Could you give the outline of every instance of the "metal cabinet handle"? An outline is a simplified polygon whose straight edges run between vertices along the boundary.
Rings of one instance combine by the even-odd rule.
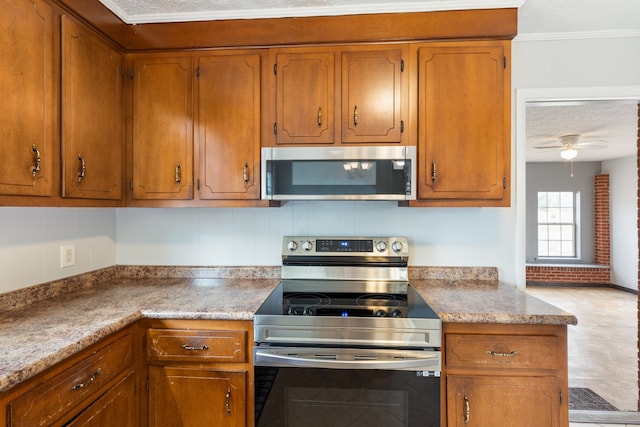
[[[41,159],[40,153],[35,144],[33,144],[31,150],[34,154],[34,165],[32,169],[32,176],[36,176],[36,174],[40,171]]]
[[[78,159],[80,162],[80,169],[78,173],[77,174],[79,183],[85,176],[85,172],[86,166],[85,161],[81,154],[78,154]]]
[[[175,182],[177,183],[181,183],[181,168],[180,164],[177,164],[175,168]]]
[[[248,164],[246,161],[243,168],[243,179],[245,183],[248,183],[249,179],[248,174]]]
[[[317,118],[317,126],[319,129],[322,125],[322,107],[320,106],[318,107]]]
[[[507,353],[503,353],[495,352],[491,350],[487,351],[486,352],[486,353],[492,356],[505,357],[513,357],[517,355],[519,353],[516,351],[512,351]]]
[[[431,178],[433,183],[435,183],[437,178],[436,162],[434,161],[432,161],[432,173]]]
[[[354,126],[358,126],[358,108],[356,104],[354,107],[354,118],[353,122]]]
[[[232,388],[228,387],[226,392],[225,399],[225,407],[227,415],[231,415],[230,399],[231,395],[231,389]]]
[[[469,423],[470,419],[470,405],[468,397],[465,394],[464,398],[465,410],[464,419],[464,423],[467,424]]]
[[[83,388],[95,382],[97,378],[101,373],[101,368],[98,368],[94,373],[87,381],[83,383],[79,383],[72,386],[71,390],[78,390]]]
[[[186,350],[189,351],[202,351],[210,349],[208,348],[210,347],[206,345],[198,346],[192,346],[187,344],[183,344],[181,347]]]

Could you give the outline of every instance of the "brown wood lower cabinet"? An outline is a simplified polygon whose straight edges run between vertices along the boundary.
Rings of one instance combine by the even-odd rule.
[[[110,426],[129,427],[135,427],[139,425],[138,414],[138,401],[136,398],[135,374],[131,371],[130,374],[121,380],[75,419],[66,426],[69,427],[83,427],[87,426],[98,427]]]
[[[78,353],[30,380],[0,395],[1,412],[6,416],[0,417],[0,427],[60,426],[64,425],[81,426],[137,426],[139,422],[139,404],[136,368],[140,352],[139,340],[136,326],[131,326],[106,338],[100,342]]]
[[[244,427],[246,423],[246,397],[247,371],[224,371],[213,368],[181,367],[151,366],[149,370],[149,426],[159,427],[184,426],[231,426]]]
[[[443,396],[446,396],[446,425],[450,427],[492,427],[507,426],[530,427],[568,427],[568,389],[566,325],[508,325],[445,323],[443,328],[445,361],[444,366]]]
[[[448,410],[448,426],[473,427],[495,427],[499,426],[538,427],[542,426],[551,427],[560,427],[560,410],[562,405],[560,395],[561,386],[558,378],[548,377],[538,377],[526,378],[522,377],[480,376],[466,376],[448,375],[446,379]]]
[[[252,323],[248,321],[190,320],[147,320],[145,324],[146,335],[145,356],[147,363],[147,395],[146,414],[149,426],[183,426],[187,427],[216,426],[243,427],[253,425],[253,372],[250,345],[252,341]]]

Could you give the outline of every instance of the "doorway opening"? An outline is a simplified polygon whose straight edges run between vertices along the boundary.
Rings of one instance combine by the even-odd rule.
[[[527,140],[526,128],[527,122],[527,106],[532,104],[549,103],[621,101],[629,103],[631,100],[637,106],[640,99],[640,87],[616,88],[577,88],[520,90],[516,92],[516,118],[515,122],[516,142],[516,211],[519,225],[517,233],[518,237],[518,267],[521,272],[522,288],[526,286],[527,240],[526,221],[527,215],[531,215],[531,209],[527,209],[527,204],[531,198],[527,199],[527,158],[526,154]],[[635,387],[635,408],[625,408],[621,411],[616,413],[608,412],[592,412],[589,417],[588,422],[615,422],[616,416],[623,422],[640,421],[640,415],[637,411],[637,387]],[[638,336],[636,327],[634,343],[635,352],[632,363],[636,386],[638,381],[639,368],[637,353],[637,344]],[[637,296],[631,295],[634,305],[633,312],[628,315],[633,318],[628,320],[636,326],[640,323],[638,319],[637,308],[640,302]],[[571,413],[571,421],[579,421],[580,414]],[[638,142],[638,135],[636,135],[635,159],[637,164]],[[636,237],[636,255],[640,250],[640,239]],[[562,302],[567,300],[565,295],[555,305],[561,306]],[[605,359],[595,359],[587,363],[600,363]],[[639,218],[637,213],[640,206],[635,206],[636,224]],[[572,387],[571,360],[570,362],[570,387]],[[636,167],[636,182],[640,181]],[[567,170],[567,175],[573,174],[573,170]],[[569,358],[572,355],[570,339]],[[639,281],[636,270],[635,284]],[[610,365],[610,369],[615,369],[615,365]],[[573,332],[569,326],[569,335]],[[580,326],[580,316],[577,322]],[[594,358],[599,357],[594,353]],[[638,120],[636,115],[636,125]],[[579,311],[576,306],[575,311]]]

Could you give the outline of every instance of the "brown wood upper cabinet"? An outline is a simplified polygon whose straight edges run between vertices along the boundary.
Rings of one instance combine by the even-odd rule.
[[[378,46],[364,46],[274,49],[272,53],[275,77],[275,103],[274,124],[275,144],[310,144],[402,143],[403,112],[407,110],[408,79],[402,77],[404,66],[404,58],[408,53],[408,45]],[[271,145],[266,140],[264,145]]]
[[[400,47],[387,50],[375,50],[361,49],[342,53],[342,143],[396,143],[401,142],[404,125],[402,117],[403,107],[402,102],[407,100],[406,90],[402,90],[403,79],[404,65],[404,57],[408,56],[406,47]]]
[[[198,151],[199,157],[198,168],[198,194],[200,199],[260,199],[260,175],[261,107],[263,54],[259,51],[232,52],[214,53],[198,58],[199,130]]]
[[[0,194],[8,195],[49,196],[53,195],[53,168],[58,166],[58,162],[54,162],[54,143],[55,139],[54,106],[53,11],[49,4],[40,0],[0,0],[0,32],[3,38],[0,44],[0,99],[0,156],[2,163],[0,170]]]
[[[418,201],[410,203],[420,206],[422,201],[433,202],[425,205],[492,206],[509,206],[510,195],[510,41],[466,41],[443,43],[427,43],[412,45],[412,57],[417,59],[418,115]]]
[[[193,199],[193,101],[193,78],[194,70],[193,59],[190,55],[180,56],[152,55],[150,56],[136,56],[133,61],[132,179],[130,185],[133,200],[165,199],[184,200]]]
[[[123,124],[122,101],[123,56],[120,52],[98,37],[95,32],[63,15],[62,23],[62,197],[121,200],[122,196],[123,178]]]

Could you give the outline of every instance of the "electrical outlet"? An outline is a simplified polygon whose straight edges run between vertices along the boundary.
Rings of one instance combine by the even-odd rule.
[[[60,246],[60,268],[70,267],[75,265],[75,245],[64,245]]]

